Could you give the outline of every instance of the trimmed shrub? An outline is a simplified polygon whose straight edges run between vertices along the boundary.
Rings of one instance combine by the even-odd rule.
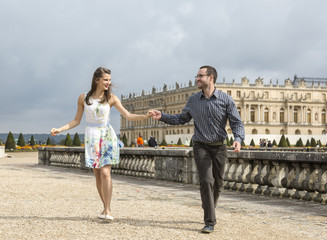
[[[306,143],[306,147],[309,147],[310,145],[310,143],[309,138]]]
[[[243,147],[245,147],[245,144],[243,140],[241,143],[242,148]]]
[[[230,142],[228,136],[227,136],[225,140],[226,141],[226,145],[229,146],[230,146]]]
[[[250,143],[250,146],[253,146],[254,148],[255,144],[253,138]]]
[[[316,147],[317,145],[317,144],[314,138],[311,138],[311,141],[310,146],[312,147]]]
[[[32,134],[30,141],[30,145],[32,146],[36,145],[35,144],[34,136]]]
[[[25,142],[24,138],[22,133],[20,133],[18,140],[17,146],[18,145],[22,147],[26,145]]]
[[[288,138],[286,138],[286,141],[289,148],[291,145]]]
[[[288,144],[285,138],[284,134],[283,134],[278,145],[278,147],[288,147]]]
[[[179,137],[177,144],[178,145],[182,145],[181,137],[180,139]]]
[[[5,145],[5,149],[9,149],[9,150],[13,149],[14,150],[16,149],[16,145],[13,134],[10,132],[9,133],[7,137],[7,139]]]
[[[78,133],[75,133],[73,142],[73,146],[81,146],[81,143]]]
[[[50,138],[49,136],[47,139],[46,145],[53,145],[53,143]]]
[[[193,147],[193,140],[192,137],[190,143],[189,147]]]
[[[234,141],[233,137],[231,137],[229,143],[231,145],[232,145]]]
[[[275,146],[277,146],[277,144],[274,138],[272,145]]]
[[[303,147],[304,146],[301,138],[297,141],[296,146],[297,147]]]
[[[68,132],[65,140],[64,143],[65,146],[72,146],[72,140]]]
[[[122,138],[122,142],[124,143],[124,146],[128,146],[127,138],[125,134],[125,132]]]
[[[167,146],[167,143],[164,138],[162,142],[160,145],[163,146]]]

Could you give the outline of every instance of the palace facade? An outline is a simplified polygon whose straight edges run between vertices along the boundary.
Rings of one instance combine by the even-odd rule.
[[[217,89],[231,95],[234,100],[244,124],[246,137],[245,144],[249,144],[252,138],[257,139],[262,137],[274,139],[279,139],[280,135],[284,134],[291,137],[290,142],[297,140],[300,136],[304,140],[313,136],[318,136],[326,140],[327,127],[326,116],[327,104],[326,93],[327,95],[326,87],[327,79],[311,78],[299,78],[294,75],[294,80],[286,79],[283,85],[272,84],[271,79],[269,84],[265,85],[262,78],[257,78],[254,84],[250,84],[247,78],[242,78],[240,83],[226,83],[224,79],[222,83],[216,83]],[[140,114],[144,114],[150,109],[156,109],[165,113],[174,114],[181,113],[190,95],[199,91],[195,83],[191,81],[187,84],[178,84],[168,89],[165,84],[162,89],[156,89],[153,87],[152,91],[147,93],[143,90],[141,94],[129,94],[129,96],[121,96],[122,105],[132,113]],[[135,141],[140,133],[145,140],[154,135],[159,144],[164,138],[167,143],[177,143],[178,138],[182,139],[183,143],[187,144],[190,140],[194,132],[194,127],[193,120],[188,124],[175,126],[166,124],[157,120],[149,119],[133,122],[121,117],[121,121],[120,136],[126,135],[129,144]],[[229,136],[232,136],[232,131],[227,123],[226,130]]]

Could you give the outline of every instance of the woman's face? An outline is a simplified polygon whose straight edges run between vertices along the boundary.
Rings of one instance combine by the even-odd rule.
[[[100,79],[96,80],[97,85],[97,89],[102,90],[108,90],[111,85],[111,74],[104,73]]]

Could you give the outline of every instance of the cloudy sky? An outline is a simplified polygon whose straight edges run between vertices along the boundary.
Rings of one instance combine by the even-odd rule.
[[[232,1],[202,0],[121,0],[117,1],[109,0],[0,0],[0,133],[48,133],[52,127],[60,127],[74,118],[76,111],[78,95],[89,90],[93,73],[98,66],[103,66],[112,70],[113,91],[118,97],[132,93],[139,93],[143,90],[150,91],[153,87],[162,88],[163,84],[172,85],[187,82],[193,78],[200,66],[209,64],[216,67],[219,75],[218,82],[222,81],[223,77],[228,81],[240,82],[241,77],[247,76],[252,83],[259,75],[268,83],[270,79],[283,83],[286,78],[292,79],[294,75],[312,77],[327,77],[327,1],[321,0],[236,0]],[[119,113],[113,109],[111,119],[113,127],[119,132]],[[68,132],[84,132],[84,117],[81,126]]]

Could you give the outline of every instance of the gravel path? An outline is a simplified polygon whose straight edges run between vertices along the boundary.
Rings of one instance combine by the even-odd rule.
[[[112,211],[115,220],[109,223],[96,219],[102,208],[95,186],[95,180],[93,174],[89,172],[83,172],[77,169],[70,169],[37,165],[37,153],[9,153],[13,158],[0,158],[0,239],[129,239],[224,239],[228,240],[283,239],[313,239],[318,240],[327,238],[327,206],[285,199],[270,198],[239,193],[224,191],[220,199],[217,209],[217,224],[213,233],[208,235],[202,234],[198,231],[203,227],[203,217],[198,186],[188,185],[113,175],[113,188]]]

